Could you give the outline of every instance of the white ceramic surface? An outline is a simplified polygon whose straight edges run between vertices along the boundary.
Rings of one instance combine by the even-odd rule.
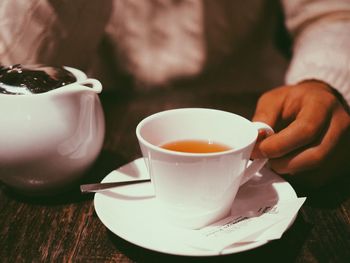
[[[186,108],[165,111],[150,116],[141,121],[137,127],[136,132],[143,155],[147,160],[148,167],[154,184],[157,198],[167,217],[182,226],[194,229],[202,227],[227,215],[237,192],[242,182],[246,182],[266,163],[267,159],[255,160],[248,166],[249,159],[260,129],[272,134],[273,130],[264,123],[254,123],[236,114],[213,109],[193,108]],[[217,142],[229,146],[231,150],[220,152],[200,154],[170,151],[159,147],[165,143],[182,140],[190,140],[192,139]]]
[[[116,235],[136,245],[152,250],[169,254],[189,256],[214,256],[220,253],[216,251],[206,250],[199,249],[191,246],[186,242],[192,235],[196,235],[196,230],[181,228],[172,224],[164,219],[155,199],[153,187],[151,183],[141,183],[143,184],[130,185],[116,188],[95,194],[94,204],[97,215],[105,226]],[[239,213],[255,208],[259,205],[273,204],[296,199],[296,194],[291,185],[274,173],[264,168],[257,174],[253,178],[239,189],[234,203],[231,208],[232,214]],[[142,158],[134,161],[112,172],[103,179],[102,182],[110,182],[143,179],[150,178],[143,159]],[[220,254],[231,254],[255,248],[267,243],[269,241],[258,241],[260,242],[238,243],[234,244],[221,251]],[[294,221],[295,216],[294,215],[275,225],[269,229],[274,230],[282,231],[287,229]]]
[[[102,89],[101,83],[94,79],[87,79],[85,73],[73,68],[65,67],[76,76],[77,82],[68,85],[54,90],[39,94],[19,95],[0,94],[0,146],[0,180],[9,186],[22,193],[35,195],[56,193],[69,184],[77,180],[90,166],[99,154],[103,143],[105,126],[103,112],[98,95]]]

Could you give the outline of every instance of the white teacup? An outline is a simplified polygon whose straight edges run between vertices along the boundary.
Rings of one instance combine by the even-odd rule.
[[[159,112],[144,119],[137,125],[136,132],[142,153],[145,159],[155,190],[156,198],[161,206],[163,212],[171,222],[186,228],[197,229],[214,222],[228,215],[239,187],[248,180],[263,167],[268,159],[257,159],[248,164],[249,159],[257,139],[259,130],[263,130],[272,135],[273,131],[266,123],[252,122],[238,115],[220,110],[197,108],[183,108]],[[225,151],[209,153],[188,153],[164,149],[160,147],[166,143],[184,140],[200,140],[216,142],[227,146],[231,149]]]

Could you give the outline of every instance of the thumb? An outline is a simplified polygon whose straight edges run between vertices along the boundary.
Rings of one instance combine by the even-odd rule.
[[[278,120],[282,109],[282,105],[279,101],[269,97],[263,95],[258,101],[252,120],[252,121],[256,121],[263,122],[267,124],[273,128]]]
[[[259,98],[252,121],[257,121],[262,122],[267,124],[274,129],[281,115],[283,104],[283,99],[277,90],[273,90],[264,94]],[[260,146],[261,142],[265,139],[267,135],[263,132],[259,132],[256,145],[255,146],[251,156],[253,159],[257,158],[261,158],[266,157]]]

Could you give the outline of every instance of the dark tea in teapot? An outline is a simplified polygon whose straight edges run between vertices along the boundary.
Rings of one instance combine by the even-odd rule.
[[[40,65],[22,65],[18,64],[8,67],[0,66],[0,93],[17,95],[30,94],[43,93],[63,86],[77,81],[76,77],[71,72],[67,70],[63,67],[56,67]]]

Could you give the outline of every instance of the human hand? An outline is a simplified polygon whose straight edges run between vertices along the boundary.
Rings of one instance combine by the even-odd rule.
[[[276,133],[258,142],[252,157],[257,158],[263,156],[269,158],[269,165],[275,172],[286,175],[288,179],[301,183],[309,187],[320,187],[337,175],[341,174],[341,170],[350,169],[350,117],[347,106],[339,100],[332,88],[322,82],[310,80],[293,86],[283,86],[269,91],[262,95],[258,101],[253,121],[265,122],[273,128]]]

